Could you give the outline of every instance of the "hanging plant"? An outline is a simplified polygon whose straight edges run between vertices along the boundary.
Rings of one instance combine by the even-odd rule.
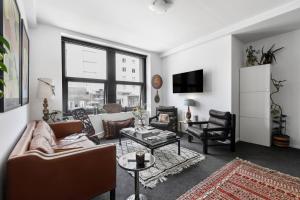
[[[258,63],[258,59],[257,55],[261,52],[259,50],[255,50],[251,44],[246,50],[247,55],[246,66],[253,66],[257,64]]]
[[[10,45],[8,41],[2,36],[0,36],[0,71],[2,72],[0,76],[0,87],[1,88],[5,87],[4,77],[4,73],[7,73],[8,71],[7,67],[4,63],[4,58],[5,54],[7,54],[10,49]],[[3,89],[1,90],[0,88],[0,98],[2,98],[4,95]]]
[[[264,47],[262,48],[261,53],[261,59],[259,63],[259,65],[270,64],[274,63],[273,62],[274,59],[276,63],[277,62],[276,59],[275,53],[276,53],[285,47],[281,47],[277,49],[273,50],[275,46],[275,44],[273,44],[267,52],[264,52]]]

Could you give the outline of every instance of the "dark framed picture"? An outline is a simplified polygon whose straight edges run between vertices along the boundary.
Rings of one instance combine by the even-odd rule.
[[[24,22],[24,20],[22,20],[21,36],[21,45],[22,57],[21,61],[22,65],[21,69],[21,76],[22,86],[21,91],[22,101],[22,105],[25,105],[29,103],[29,39]]]
[[[0,34],[9,41],[10,45],[10,51],[4,57],[4,63],[8,69],[7,73],[0,72],[0,77],[4,77],[3,78],[5,82],[5,86],[1,86],[4,92],[4,96],[0,100],[0,112],[8,111],[18,107],[21,105],[21,91],[20,87],[21,83],[20,75],[21,55],[20,57],[21,49],[20,36],[21,22],[19,9],[17,4],[15,0],[0,0],[0,24],[1,22],[0,30]]]

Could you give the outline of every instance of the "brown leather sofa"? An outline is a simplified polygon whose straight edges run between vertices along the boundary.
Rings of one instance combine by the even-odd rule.
[[[26,129],[10,155],[7,164],[7,200],[88,200],[102,193],[110,191],[110,199],[115,199],[116,175],[116,150],[115,145],[110,144],[106,145],[95,145],[83,135],[76,135],[76,133],[80,133],[83,127],[81,121],[73,121],[54,124],[50,126],[44,122],[37,122],[33,121],[28,124]]]

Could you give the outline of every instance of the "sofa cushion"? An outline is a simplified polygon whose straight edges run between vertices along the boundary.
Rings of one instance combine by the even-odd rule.
[[[44,121],[39,121],[33,133],[33,137],[35,137],[39,135],[40,135],[46,138],[49,142],[51,146],[55,145],[56,144],[55,142],[56,138],[52,130],[48,124]]]
[[[29,150],[38,150],[44,153],[50,154],[54,153],[54,151],[51,146],[48,140],[48,139],[41,135],[38,135],[34,137],[33,138],[31,141]]]
[[[79,134],[74,134],[72,135],[62,139],[60,139],[56,141],[56,146],[55,144],[54,149],[67,149],[82,148],[86,148],[93,147],[96,145],[90,140],[89,140],[87,136],[84,136],[80,135],[77,137],[75,136]]]
[[[135,119],[133,118],[129,118],[129,119],[117,121],[103,121],[103,125],[105,133],[104,134],[104,138],[107,139],[111,139],[119,137],[119,133],[121,129],[131,127],[135,126],[134,125]]]

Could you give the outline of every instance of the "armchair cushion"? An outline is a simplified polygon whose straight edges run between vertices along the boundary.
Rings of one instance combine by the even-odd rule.
[[[163,129],[163,130],[168,128],[169,127],[169,123],[166,123],[157,121],[153,121],[149,124],[152,126],[156,128]]]
[[[159,117],[159,122],[164,123],[169,123],[170,119],[168,114],[160,114]]]

